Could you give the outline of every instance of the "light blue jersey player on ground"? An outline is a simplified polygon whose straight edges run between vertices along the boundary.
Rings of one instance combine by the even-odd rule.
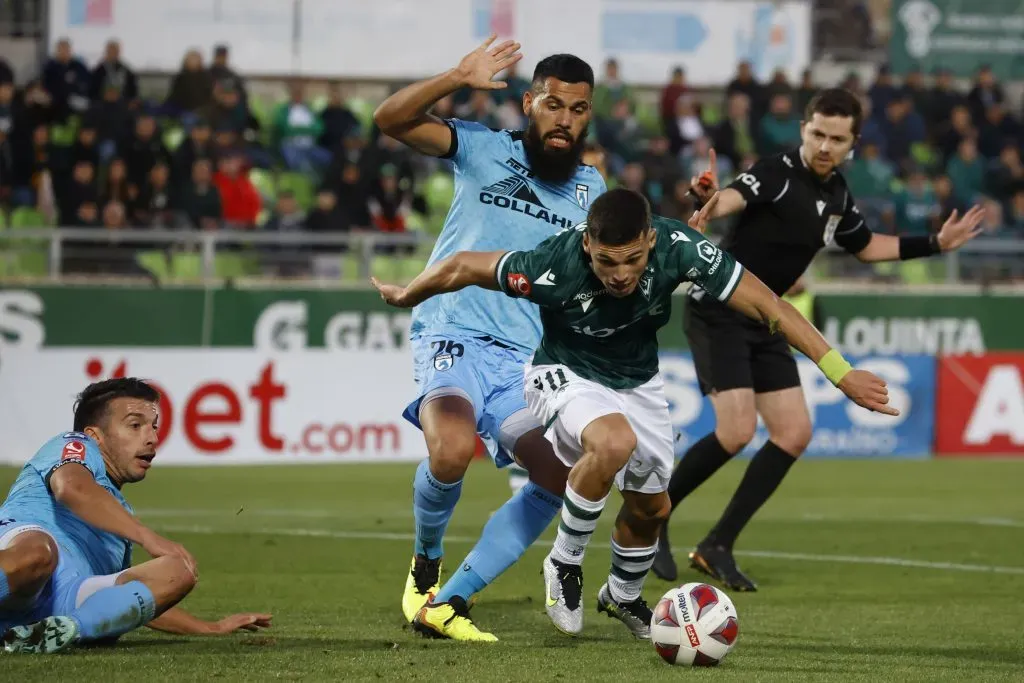
[[[497,640],[493,635],[479,631],[468,617],[467,601],[521,556],[559,512],[568,469],[554,455],[541,426],[527,409],[523,389],[523,369],[541,339],[540,315],[534,304],[475,288],[435,298],[414,310],[411,333],[419,395],[409,406],[404,416],[423,430],[429,455],[418,467],[414,482],[415,551],[402,602],[404,616],[424,635],[462,640]],[[493,77],[520,60],[519,44],[508,40],[489,51],[493,35],[452,70],[394,93],[378,108],[374,119],[383,132],[424,153],[453,160],[457,190],[445,226],[431,257],[432,263],[466,250],[531,249],[545,239],[584,220],[590,202],[606,189],[599,171],[580,163],[591,114],[593,70],[575,55],[553,55],[539,62],[521,106],[530,121],[526,131],[493,131],[477,123],[436,118],[427,112],[437,101],[460,88],[499,89],[506,85]],[[443,534],[461,492],[462,479],[474,454],[478,432],[499,468],[516,462],[529,471],[530,481],[490,518],[477,545],[444,587],[439,589]]]
[[[0,629],[5,652],[55,653],[81,642],[108,642],[142,625],[178,634],[210,634],[269,627],[270,614],[239,614],[214,622],[203,621],[174,606],[197,584],[196,562],[185,548],[156,534],[139,522],[121,492],[122,485],[142,481],[151,465],[157,441],[158,393],[141,380],[122,377],[92,384],[83,391],[75,408],[74,431],[53,437],[26,463],[0,509]],[[132,568],[132,543],[139,543],[154,559]]]

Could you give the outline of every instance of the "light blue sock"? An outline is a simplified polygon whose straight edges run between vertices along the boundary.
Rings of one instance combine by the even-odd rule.
[[[0,571],[0,605],[8,597],[10,593],[9,582],[6,574],[2,571]]]
[[[418,466],[414,481],[414,514],[416,527],[415,554],[426,556],[429,560],[443,556],[443,537],[455,506],[461,495],[462,480],[448,484],[440,482],[430,473],[429,459],[424,459]]]
[[[562,505],[562,499],[530,481],[495,512],[485,526],[479,540],[459,569],[454,572],[438,593],[435,602],[445,602],[455,595],[466,600],[492,582],[523,555],[526,550],[539,537],[558,514]]]
[[[79,639],[83,641],[98,640],[121,635],[137,628],[151,621],[155,615],[155,600],[151,590],[143,583],[138,580],[100,590],[88,598],[68,616],[76,621],[79,626]]]

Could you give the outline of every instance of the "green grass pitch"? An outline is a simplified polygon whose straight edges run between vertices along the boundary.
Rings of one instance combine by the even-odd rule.
[[[732,594],[741,620],[738,647],[718,669],[672,669],[659,659],[650,644],[630,640],[622,625],[595,612],[595,595],[609,568],[608,535],[614,511],[607,511],[585,559],[585,631],[577,640],[557,634],[544,615],[540,563],[547,549],[537,546],[482,595],[472,614],[502,642],[488,646],[423,640],[404,625],[398,605],[411,552],[411,465],[209,468],[160,468],[159,461],[147,480],[125,490],[144,521],[187,546],[200,561],[200,584],[182,606],[208,619],[235,611],[264,610],[274,613],[274,628],[264,633],[212,638],[178,638],[140,629],[114,646],[49,657],[0,656],[0,681],[302,680],[625,681],[681,679],[727,681],[847,681],[1024,680],[1024,461],[809,461],[800,463],[739,541],[739,562],[762,586],[757,594]],[[487,517],[509,495],[504,477],[483,461],[470,469],[446,544],[449,569],[466,554]],[[733,463],[681,506],[673,520],[672,535],[680,560],[720,513],[746,463]],[[670,585],[650,577],[644,595],[652,604]],[[6,489],[17,470],[0,468],[0,481]],[[680,582],[699,579],[688,569]]]

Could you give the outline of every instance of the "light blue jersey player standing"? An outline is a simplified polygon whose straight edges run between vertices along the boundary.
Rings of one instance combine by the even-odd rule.
[[[528,410],[523,393],[523,368],[541,339],[539,312],[533,304],[477,288],[435,298],[414,310],[411,334],[419,396],[410,404],[404,416],[423,430],[430,458],[419,464],[414,482],[415,551],[402,602],[403,614],[423,634],[460,640],[497,640],[493,635],[479,631],[468,617],[467,601],[521,556],[560,511],[568,468],[555,457],[539,423]],[[575,55],[552,55],[539,62],[521,105],[530,122],[526,131],[493,131],[477,123],[438,119],[427,112],[437,101],[460,88],[499,89],[507,85],[492,78],[520,59],[519,44],[508,40],[489,51],[493,35],[452,70],[394,93],[378,108],[374,119],[383,132],[424,153],[453,160],[456,177],[455,198],[430,263],[464,250],[531,249],[545,239],[584,220],[590,202],[606,189],[599,171],[580,163],[591,113],[593,70]],[[443,553],[442,537],[461,492],[462,479],[474,454],[479,433],[499,468],[515,462],[529,470],[530,481],[490,518],[477,545],[443,589],[438,587]]]
[[[253,630],[269,626],[269,614],[237,614],[217,622],[202,621],[173,606],[192,590],[197,580],[195,561],[185,548],[156,534],[139,522],[121,492],[122,485],[143,480],[155,456],[159,394],[139,379],[118,378],[92,384],[81,393],[75,411],[74,430],[50,439],[23,468],[0,509],[0,632],[6,652],[56,653],[80,642],[107,642],[144,624],[158,630],[183,634],[227,633],[239,629]],[[131,567],[133,542],[138,543],[155,559]]]

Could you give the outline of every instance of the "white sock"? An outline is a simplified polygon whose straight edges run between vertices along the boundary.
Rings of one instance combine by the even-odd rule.
[[[508,469],[509,481],[510,488],[513,494],[516,493],[524,487],[529,480],[529,474],[526,470],[515,465],[511,465]]]
[[[635,601],[640,597],[644,581],[652,566],[658,548],[657,543],[649,547],[635,548],[625,548],[616,543],[613,538],[612,543],[612,563],[608,581],[609,590],[613,599],[618,603],[626,603]]]
[[[598,520],[607,500],[607,495],[599,501],[590,501],[579,495],[567,485],[563,499],[560,524],[551,554],[551,558],[565,564],[581,565],[586,548],[597,525]]]

